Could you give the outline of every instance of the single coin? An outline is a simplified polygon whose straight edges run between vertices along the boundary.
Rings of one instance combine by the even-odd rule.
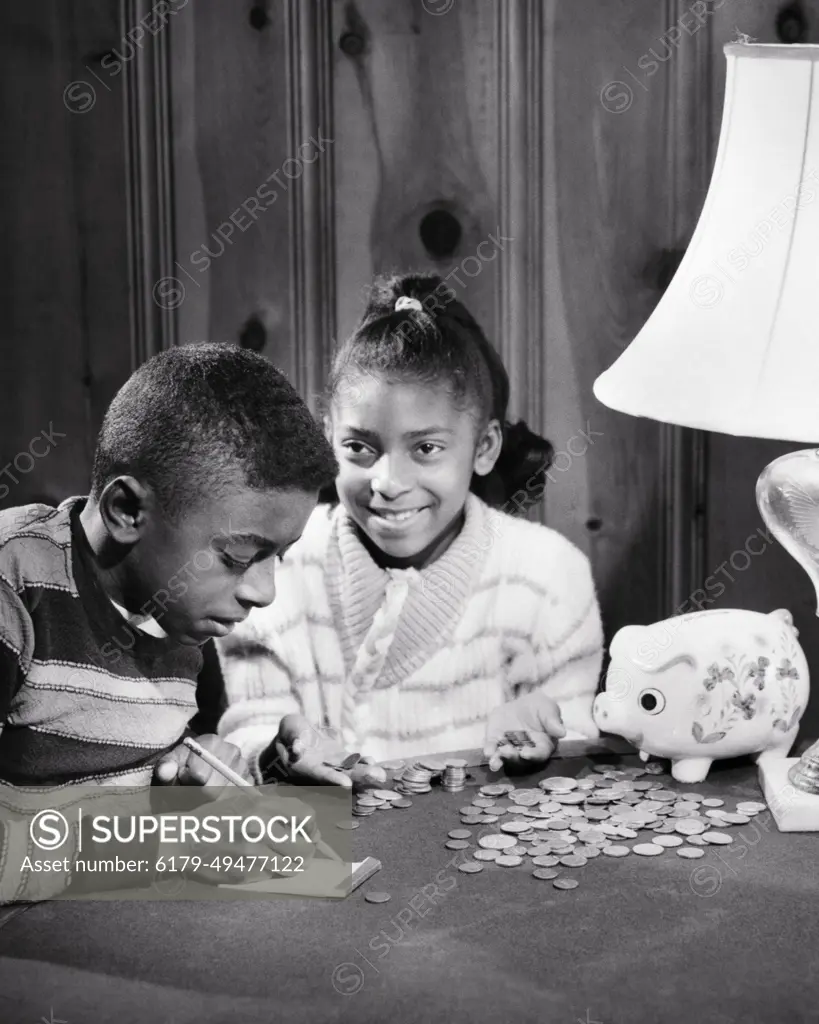
[[[498,815],[490,814],[486,814],[477,819],[476,824],[487,824],[496,823],[499,819]]]
[[[559,857],[552,855],[539,855],[539,856],[532,858],[532,864],[536,866],[536,867],[547,868],[556,866],[559,862]]]
[[[502,784],[489,784],[481,787],[479,791],[482,796],[493,797],[501,796],[507,792],[506,786]]]
[[[721,809],[710,809],[704,812],[706,817],[716,821],[722,821],[729,812]]]
[[[379,807],[387,801],[371,795],[359,796],[356,801],[359,806],[370,807]]]
[[[674,825],[675,829],[679,834],[689,836],[701,834],[707,830],[707,826],[698,820],[690,818],[676,820]]]
[[[397,771],[405,767],[405,762],[401,760],[390,761],[382,762],[381,767],[389,771]]]
[[[556,878],[552,883],[555,888],[565,890],[573,889],[578,887],[579,883],[576,879],[566,878]]]
[[[532,877],[542,880],[550,880],[558,877],[559,871],[553,868],[545,867],[539,867],[532,872]]]
[[[633,853],[643,856],[656,856],[663,853],[663,847],[652,842],[650,843],[646,843],[636,844],[633,848]]]
[[[673,834],[676,830],[676,825],[673,820],[654,827],[653,831],[658,834],[663,835],[668,835]]]
[[[740,813],[734,813],[726,812],[723,816],[723,821],[729,824],[736,825],[740,825],[750,823],[751,817]]]
[[[459,813],[462,815],[470,816],[475,814],[477,812],[481,809],[470,805],[459,808]]]
[[[551,795],[558,804],[565,806],[574,806],[579,805],[585,802],[586,798],[582,793],[574,792],[565,793],[559,792],[552,792]]]
[[[681,794],[682,799],[687,802],[701,803],[704,799],[703,795],[698,793],[693,793],[685,792]]]
[[[462,850],[470,848],[470,843],[465,840],[449,840],[445,845],[447,849],[456,850]]]
[[[517,845],[507,848],[504,852],[505,855],[523,857],[527,855],[528,851],[526,847],[521,845]]]
[[[464,873],[478,873],[484,870],[483,865],[473,861],[469,861],[462,864],[458,865],[458,870]]]
[[[515,834],[522,833],[529,831],[531,827],[530,822],[518,819],[503,823],[500,827],[503,832]]]
[[[455,840],[463,840],[471,838],[472,832],[466,829],[453,829],[448,834],[448,838]]]
[[[766,809],[766,805],[763,803],[752,801],[742,801],[737,804],[737,812],[744,814],[748,814],[752,815],[760,813]]]
[[[583,856],[587,859],[592,859],[597,857],[600,855],[602,847],[598,846],[587,845],[583,850]]]
[[[644,765],[644,771],[649,774],[656,775],[663,774],[664,770],[663,766],[655,762],[651,762]]]
[[[634,784],[634,789],[638,791],[649,791],[652,787],[652,782],[643,780],[641,781],[636,781]]]
[[[591,821],[602,821],[608,819],[610,816],[610,810],[603,808],[590,807],[585,812],[587,819]]]
[[[513,836],[500,834],[492,834],[479,838],[478,845],[486,849],[502,850],[517,845]]]
[[[680,846],[683,844],[683,839],[679,836],[662,834],[657,836],[652,840],[652,844],[667,848],[672,848]]]
[[[733,843],[733,839],[729,834],[716,831],[706,831],[702,836],[705,842],[716,845],[727,845]]]
[[[686,840],[688,844],[698,846],[702,846],[707,845],[701,834],[695,834],[691,835],[687,835]]]
[[[450,768],[465,768],[468,766],[468,762],[464,759],[455,758],[445,759],[444,763],[445,767]]]
[[[475,860],[484,861],[495,861],[499,855],[500,857],[500,851],[495,849],[485,849],[481,848],[474,851],[472,855]]]
[[[496,806],[496,800],[490,797],[478,796],[473,799],[472,803],[475,808],[480,808],[482,809]]]
[[[353,821],[343,821],[336,823],[336,827],[343,830],[354,830],[360,827],[360,823]]]
[[[602,853],[607,856],[612,857],[618,857],[616,858],[627,856],[631,851],[627,846],[617,845],[612,845],[602,848]]]
[[[374,903],[384,903],[391,900],[391,895],[384,892],[367,892],[364,897],[367,902]]]
[[[553,819],[549,821],[549,828],[554,831],[569,831],[571,823],[569,819],[563,818]]]
[[[577,782],[575,779],[567,777],[550,777],[540,781],[540,788],[552,792],[568,792],[577,788]]]
[[[378,789],[370,791],[370,795],[382,800],[392,801],[400,798],[400,795],[393,790],[383,790]]]
[[[694,847],[682,847],[676,851],[678,856],[685,859],[698,859],[704,856],[704,850]]]
[[[570,854],[559,857],[559,862],[566,867],[583,867],[587,862],[587,858],[579,854]]]
[[[505,854],[496,858],[495,863],[500,866],[509,867],[519,866],[523,862],[523,858],[521,856]]]
[[[610,771],[616,771],[617,769],[616,765],[608,764],[597,764],[592,766],[592,771],[599,774],[603,774]]]
[[[555,801],[551,800],[542,801],[537,805],[540,811],[546,814],[552,814],[561,810],[561,805]]]
[[[661,789],[661,790],[653,790],[651,799],[655,801],[659,801],[663,803],[675,803],[678,799],[678,794],[672,791]]]
[[[717,798],[705,798],[701,801],[704,806],[713,808],[720,807],[724,805],[724,800]]]

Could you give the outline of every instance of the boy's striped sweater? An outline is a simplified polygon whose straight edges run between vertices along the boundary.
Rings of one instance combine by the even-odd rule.
[[[129,625],[115,609],[96,576],[93,556],[78,518],[85,500],[74,498],[56,507],[32,505],[0,512],[0,783],[22,786],[58,786],[70,783],[109,785],[146,785],[151,783],[152,766],[159,755],[180,739],[196,710],[197,677],[203,660],[199,649],[152,636]]]
[[[255,610],[231,635],[217,643],[230,705],[220,724],[220,734],[240,746],[258,773],[258,756],[271,741],[285,713],[303,713],[313,724],[339,728],[346,747],[381,759],[481,747],[489,712],[519,694],[542,686],[559,704],[569,735],[598,736],[590,714],[602,664],[602,626],[588,559],[576,546],[552,529],[494,511],[470,493],[462,531],[445,553],[425,570],[381,570],[371,558],[343,506],[317,508],[299,542],[286,555],[277,577],[277,596],[272,606]]]

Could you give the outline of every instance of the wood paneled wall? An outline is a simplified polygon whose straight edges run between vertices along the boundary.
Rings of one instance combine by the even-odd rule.
[[[375,272],[425,267],[440,272],[484,325],[504,355],[513,386],[513,411],[550,439],[559,453],[539,515],[589,552],[597,576],[609,635],[626,622],[650,622],[680,607],[722,566],[720,606],[792,609],[812,662],[819,668],[819,631],[813,628],[813,592],[804,573],[774,544],[738,572],[730,559],[761,525],[754,501],[754,479],[783,446],[684,431],[616,414],[595,402],[592,381],[632,340],[658,301],[690,238],[707,191],[721,121],[725,60],[721,48],[741,31],[759,41],[819,41],[819,2],[740,0],[217,0],[186,4],[112,76],[110,54],[151,6],[144,0],[41,1],[4,8],[0,37],[5,123],[12,139],[2,166],[2,208],[13,265],[5,278],[3,464],[49,422],[69,436],[3,503],[22,501],[42,492],[58,497],[84,489],[96,430],[105,405],[134,364],[163,345],[204,340],[241,341],[280,365],[316,409],[334,340],[350,331],[363,307],[363,290]],[[96,89],[93,110],[72,112],[62,90],[77,79]]]

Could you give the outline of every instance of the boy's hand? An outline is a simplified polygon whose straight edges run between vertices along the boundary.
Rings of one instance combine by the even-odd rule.
[[[330,766],[324,762],[341,762],[345,754],[338,740],[326,732],[315,728],[306,718],[300,715],[292,714],[282,718],[276,737],[260,758],[260,764],[264,771],[274,768],[291,783],[311,785],[322,784],[337,785],[345,788],[383,784],[386,780],[386,773],[380,768],[368,768],[372,763],[372,758],[363,758],[351,771],[346,772]]]
[[[154,780],[157,784],[166,785],[180,784],[207,787],[214,787],[215,796],[226,786],[232,785],[221,774],[207,764],[196,754],[185,745],[181,743],[158,761],[154,770]],[[239,748],[214,734],[206,734],[196,738],[199,744],[248,781],[253,782],[249,768]]]
[[[558,704],[541,690],[531,693],[500,706],[490,713],[487,725],[484,753],[489,759],[490,771],[498,771],[503,763],[517,767],[529,766],[532,770],[549,759],[556,746],[554,740],[566,735]],[[517,747],[506,741],[507,732],[527,732],[535,746]]]

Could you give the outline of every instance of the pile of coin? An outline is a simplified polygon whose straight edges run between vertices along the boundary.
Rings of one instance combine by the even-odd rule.
[[[432,788],[432,781],[442,774],[445,769],[445,763],[429,759],[416,762],[403,768],[401,772],[394,777],[399,791],[406,794],[421,794],[430,792]]]
[[[378,809],[407,808],[412,805],[412,801],[405,798],[399,793],[392,790],[373,789],[356,796],[352,811],[355,816],[370,816]]]
[[[732,843],[732,838],[723,829],[748,823],[766,807],[759,801],[738,802],[735,812],[726,810],[722,799],[705,797],[698,793],[665,789],[662,781],[651,777],[662,773],[662,766],[651,763],[643,767],[619,769],[613,765],[599,765],[579,778],[549,777],[541,780],[537,788],[516,788],[511,782],[483,785],[470,805],[460,808],[461,821],[466,827],[493,826],[493,830],[480,835],[470,860],[458,866],[466,873],[477,873],[487,861],[502,867],[516,867],[531,861],[534,878],[553,881],[557,889],[572,889],[579,883],[574,879],[558,878],[561,868],[579,869],[601,854],[614,858],[630,855],[657,856],[672,848],[682,859],[696,859],[704,856],[703,846]],[[636,840],[646,830],[655,833],[651,841],[625,845],[623,840]]]
[[[467,761],[463,759],[453,759],[446,760],[441,783],[443,790],[447,792],[459,792],[465,789],[467,774]]]

